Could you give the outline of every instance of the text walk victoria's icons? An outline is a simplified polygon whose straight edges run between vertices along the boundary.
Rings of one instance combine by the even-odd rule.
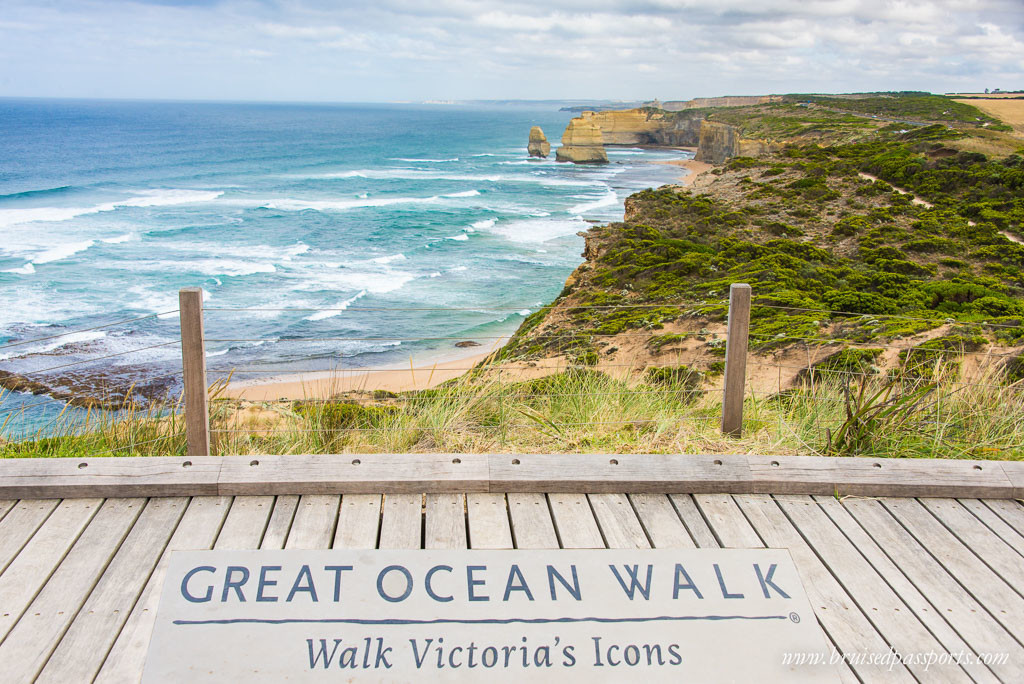
[[[826,644],[787,550],[678,550],[482,551],[202,551],[174,553],[170,561],[144,675],[145,682],[220,681],[520,681],[530,676],[561,681],[684,681],[707,682],[833,681],[829,666],[784,665],[785,653],[826,652]]]

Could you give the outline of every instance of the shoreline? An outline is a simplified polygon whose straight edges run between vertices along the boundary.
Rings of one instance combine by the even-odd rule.
[[[689,173],[680,176],[678,185],[685,187],[692,186],[700,176],[715,167],[711,164],[690,159],[685,160],[677,160],[655,161],[650,163],[655,164],[677,166],[688,170]]]

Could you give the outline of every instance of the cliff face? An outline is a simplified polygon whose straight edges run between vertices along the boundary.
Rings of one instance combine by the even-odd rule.
[[[538,126],[533,126],[531,129],[527,148],[529,156],[533,157],[546,158],[550,152],[550,145],[545,136],[542,129]]]
[[[714,164],[721,164],[733,157],[739,156],[756,157],[776,152],[780,149],[780,145],[767,140],[741,138],[740,129],[729,124],[702,120],[700,124],[699,144],[695,157],[696,161]]]
[[[702,114],[694,112],[692,116],[665,116],[665,112],[648,108],[617,111],[583,112],[580,118],[584,121],[593,123],[600,129],[604,145],[653,145],[676,146],[696,146],[699,141],[699,128]]]
[[[585,163],[608,163],[608,158],[605,151],[601,128],[588,118],[579,117],[571,120],[562,137],[562,146],[556,151],[556,160],[562,162]]]

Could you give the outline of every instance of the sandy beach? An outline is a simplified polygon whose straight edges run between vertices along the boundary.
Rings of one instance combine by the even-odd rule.
[[[686,187],[693,185],[698,176],[713,168],[714,165],[690,159],[688,160],[672,160],[651,162],[656,164],[671,165],[687,169],[690,172],[680,177],[680,181],[679,185]]]

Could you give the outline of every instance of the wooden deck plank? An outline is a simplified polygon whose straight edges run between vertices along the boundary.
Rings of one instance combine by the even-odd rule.
[[[226,518],[213,548],[220,550],[246,550],[259,548],[274,505],[274,496],[235,496],[232,501]]]
[[[340,512],[332,549],[376,549],[380,528],[382,495],[347,494],[342,497]]]
[[[508,493],[507,498],[515,547],[523,549],[558,549],[559,545],[547,499],[543,493]]]
[[[285,545],[285,549],[329,549],[333,538],[341,499],[340,495],[303,495],[300,499],[290,531]]]
[[[736,495],[735,499],[759,536],[769,548],[788,548],[795,562],[806,593],[822,627],[841,653],[886,653],[890,648],[824,564],[818,558],[773,499],[767,495]],[[903,667],[869,663],[853,665],[853,669],[864,682],[914,682],[914,677]]]
[[[24,499],[43,498],[121,497],[208,495],[217,494],[222,458],[217,456],[165,457],[146,456],[136,457],[116,457],[70,458],[0,458],[0,497]]]
[[[174,550],[204,550],[212,548],[226,516],[231,502],[231,497],[204,497],[192,498],[173,535],[165,548],[155,569],[150,576],[142,593],[104,661],[96,680],[100,682],[137,682],[141,680],[144,662],[152,633],[169,557]]]
[[[655,548],[697,548],[667,495],[663,494],[631,494],[629,497],[647,536]]]
[[[15,499],[2,499],[0,502],[0,522],[3,518],[7,514],[9,510],[15,506],[19,501]]]
[[[1024,555],[1024,536],[1010,525],[982,500],[976,499],[963,499],[958,502],[966,508],[990,530],[1019,554]]]
[[[61,501],[54,499],[40,499],[36,500],[23,500],[17,503],[0,522],[0,577],[25,545],[52,513]]]
[[[814,498],[820,508],[844,534],[873,568],[941,643],[947,652],[974,652],[972,648],[945,618],[942,610],[933,605],[923,592],[929,586],[937,581],[948,582],[948,578],[940,578],[928,572],[919,573],[919,565],[902,562],[898,565],[886,554],[886,550],[860,526],[847,508],[832,496],[822,496]],[[996,682],[998,678],[986,667],[978,662],[963,666],[976,682]],[[920,590],[916,584],[919,580],[924,585]],[[890,523],[897,524],[889,517]]]
[[[62,501],[22,549],[0,578],[0,643],[5,638],[66,555],[102,504],[103,499],[75,499]]]
[[[922,499],[921,503],[950,531],[966,546],[1019,594],[1024,590],[1024,557],[955,499]]]
[[[352,454],[261,455],[257,458],[245,456],[225,456],[218,480],[219,494],[235,495],[298,494],[304,495],[397,493],[418,494],[425,492],[483,492],[488,490],[488,456],[481,454],[449,454],[437,453],[391,454]]]
[[[864,532],[872,538],[888,557],[922,594],[937,614],[943,618],[970,647],[974,653],[1006,652],[1010,655],[1007,664],[989,666],[1004,682],[1024,681],[1024,647],[967,591],[959,584],[957,578],[938,562],[916,538],[876,500],[846,500],[842,507]],[[842,516],[835,515],[833,520],[844,520]],[[843,521],[844,529],[850,528],[849,523]],[[928,608],[922,605],[920,613]]]
[[[567,549],[606,548],[586,495],[581,493],[551,493],[548,497],[555,527],[561,547]]]
[[[162,497],[149,500],[106,570],[47,662],[37,681],[59,683],[77,681],[91,681],[98,671],[106,655],[131,612],[160,556],[184,513],[189,500],[184,497],[168,498]]]
[[[603,537],[608,548],[628,548],[643,549],[652,546],[626,494],[621,494],[592,494],[588,495],[594,514]]]
[[[996,499],[983,500],[986,506],[996,514],[1019,534],[1024,535],[1024,506],[1019,501]]]
[[[465,495],[457,494],[425,494],[424,549],[463,549],[468,548],[466,526],[466,508]]]
[[[811,497],[782,495],[775,498],[779,506],[822,561],[830,570],[877,631],[889,644],[902,653],[942,652],[945,648],[916,616],[910,606],[890,587]],[[968,683],[972,681],[968,674],[955,663],[918,664],[911,663],[906,666],[920,680]]]
[[[272,511],[260,545],[260,549],[272,549],[276,550],[284,548],[294,520],[300,497],[296,495],[278,495],[275,499]]]
[[[691,494],[671,494],[670,498],[680,517],[698,548],[718,548],[720,544],[711,530]]]
[[[379,542],[379,549],[420,549],[422,544],[422,502],[423,498],[421,494],[389,494],[384,497],[382,506],[381,527]]]
[[[505,495],[501,493],[467,493],[467,508],[469,533],[468,538],[470,549],[513,549],[512,535]]]
[[[37,676],[70,624],[75,619],[90,593],[126,537],[146,504],[146,499],[115,498],[105,500],[67,555],[0,646],[0,662],[5,663],[3,676],[7,681],[16,682],[31,681]]]
[[[764,548],[764,544],[755,530],[747,520],[734,498],[727,494],[712,494],[706,495],[696,494],[694,499],[715,536],[723,547],[730,548]]]
[[[506,492],[614,493],[631,492],[666,493],[684,491],[715,492],[743,486],[749,479],[749,469],[744,455],[619,454],[496,454],[489,457],[490,490]]]
[[[1024,641],[1024,622],[1018,618],[1024,614],[1024,599],[1017,593],[936,519],[916,499],[888,498],[881,501],[883,505],[957,580],[974,597],[1019,641]]]

